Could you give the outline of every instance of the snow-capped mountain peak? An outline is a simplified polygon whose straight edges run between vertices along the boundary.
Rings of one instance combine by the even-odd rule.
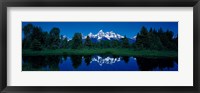
[[[103,39],[101,38],[105,36],[105,33],[102,31],[104,30],[100,30],[95,36],[97,36],[98,40],[101,39]]]
[[[104,38],[109,39],[107,40],[113,39],[117,39],[117,40],[125,37],[123,36],[122,36],[113,32],[114,31],[107,32],[103,32],[105,31],[101,30],[96,34],[92,34],[91,32],[87,35],[91,38],[98,38],[96,39],[100,40]]]
[[[138,36],[134,36],[133,39],[136,39],[137,37]]]
[[[103,30],[101,30],[97,33],[104,33]]]
[[[94,35],[90,32],[88,35],[90,37]]]

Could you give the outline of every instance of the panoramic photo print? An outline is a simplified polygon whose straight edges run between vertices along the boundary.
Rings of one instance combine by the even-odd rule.
[[[22,22],[22,71],[178,71],[178,22]]]

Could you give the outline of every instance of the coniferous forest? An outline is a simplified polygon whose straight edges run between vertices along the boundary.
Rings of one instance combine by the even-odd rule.
[[[30,23],[22,26],[22,52],[23,62],[27,61],[32,63],[23,64],[23,71],[36,70],[41,70],[48,65],[48,66],[52,66],[50,61],[55,61],[54,57],[59,61],[58,63],[53,63],[53,67],[47,69],[56,70],[61,70],[54,67],[58,67],[58,64],[63,56],[66,61],[68,57],[70,58],[75,70],[82,64],[81,60],[83,56],[87,66],[91,64],[91,62],[97,62],[101,67],[103,63],[104,64],[116,63],[118,59],[120,63],[123,59],[126,64],[132,60],[142,61],[138,63],[140,70],[153,70],[157,69],[157,66],[160,65],[159,61],[165,61],[164,67],[158,70],[166,70],[166,66],[170,65],[172,68],[175,63],[174,62],[178,63],[178,33],[176,36],[173,31],[166,29],[165,30],[161,27],[157,29],[153,27],[147,28],[144,24],[140,29],[134,38],[127,37],[125,34],[116,39],[105,39],[101,38],[101,40],[94,40],[94,35],[89,34],[85,36],[83,36],[82,32],[74,32],[73,36],[69,39],[67,35],[61,35],[62,30],[58,27],[52,27],[50,31],[46,31],[41,27]],[[44,63],[46,64],[36,62],[41,60],[43,61],[47,60],[49,61]],[[145,62],[152,59],[151,63],[146,64]],[[85,71],[92,71],[90,70],[81,68]],[[121,70],[128,70],[126,69],[118,69]],[[54,56],[50,58],[47,56]],[[146,68],[145,66],[150,67],[151,68]],[[154,63],[153,67],[150,66]],[[42,65],[42,67],[37,67]],[[167,62],[167,60],[171,62]],[[107,69],[103,69],[103,71],[105,70]],[[112,69],[108,71],[112,71]],[[41,65],[34,65],[39,64]],[[98,34],[101,35],[103,34]],[[35,59],[30,59],[33,58]],[[34,57],[39,57],[37,58]]]
[[[105,49],[109,50],[104,52],[111,52],[115,50],[116,48],[116,51],[122,49],[130,49],[133,51],[143,51],[141,50],[150,51],[165,51],[163,52],[170,51],[178,51],[178,36],[174,36],[173,32],[168,30],[164,32],[162,28],[158,29],[149,28],[151,29],[149,30],[144,26],[142,27],[140,31],[137,35],[136,37],[136,41],[132,43],[129,43],[129,39],[125,36],[119,40],[102,40],[98,42],[92,42],[89,36],[88,35],[84,41],[83,42],[82,34],[79,32],[75,32],[73,38],[69,41],[68,38],[63,38],[63,36],[59,34],[61,32],[59,28],[55,27],[52,28],[49,32],[45,31],[43,31],[41,27],[38,27],[31,24],[27,24],[27,25],[23,27],[24,38],[23,38],[22,42],[22,46],[23,50],[35,51],[39,52],[48,50],[49,51],[53,51],[61,49],[66,49],[66,51],[62,53],[67,53],[67,51],[74,50],[88,50],[88,52],[92,51],[93,50],[107,50]],[[29,54],[28,52],[24,51],[23,52],[23,54]],[[127,55],[129,54],[128,52]]]

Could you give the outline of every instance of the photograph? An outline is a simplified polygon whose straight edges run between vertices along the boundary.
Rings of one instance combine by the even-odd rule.
[[[96,21],[98,22],[76,21],[72,22],[68,21],[64,22],[38,21],[22,21],[22,27],[21,25],[22,33],[21,35],[22,39],[22,71],[178,71],[178,21],[166,22],[165,21],[159,22],[152,22],[146,21],[138,22],[120,21],[118,22],[114,21],[108,22]]]
[[[1,36],[0,41],[0,48],[2,57],[0,57],[1,63],[1,70],[0,91],[4,93],[17,92],[23,93],[26,92],[50,93],[91,92],[111,92],[144,93],[149,92],[156,93],[164,93],[168,92],[175,93],[199,93],[200,88],[198,83],[200,75],[198,72],[200,72],[199,52],[200,28],[199,23],[200,11],[200,0],[123,0],[73,0],[15,0],[5,0],[0,3]]]

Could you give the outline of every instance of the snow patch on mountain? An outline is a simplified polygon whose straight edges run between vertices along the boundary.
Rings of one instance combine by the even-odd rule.
[[[137,37],[138,36],[134,36],[133,39],[136,39]]]
[[[92,58],[92,61],[90,62],[96,62],[101,66],[104,64],[113,64],[117,62],[120,62],[121,60],[121,58],[115,58],[109,57],[103,58],[100,56],[99,56]]]
[[[66,35],[62,35],[58,38],[63,40],[68,37]]]
[[[107,40],[116,39],[118,40],[125,37],[123,36],[122,36],[119,34],[112,32],[114,31],[107,32],[103,32],[103,30],[101,30],[96,34],[94,34],[90,32],[88,35],[90,38],[98,38],[96,39],[100,40],[104,38],[109,39]],[[85,38],[87,37],[86,35]]]

